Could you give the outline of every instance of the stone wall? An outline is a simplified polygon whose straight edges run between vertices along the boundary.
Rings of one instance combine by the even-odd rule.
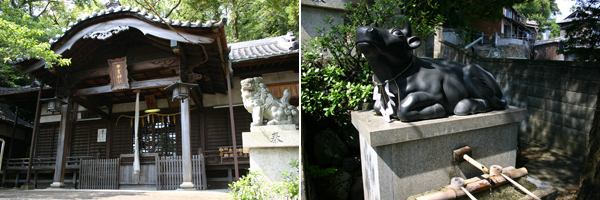
[[[583,161],[587,152],[588,135],[591,128],[597,97],[600,78],[600,66],[590,63],[559,61],[552,61],[484,58],[474,55],[470,52],[446,41],[442,41],[442,54],[444,59],[460,62],[467,64],[474,63],[478,64],[494,75],[503,91],[504,98],[508,101],[509,105],[526,108],[528,112],[528,118],[520,124],[519,135],[521,139],[539,144]]]

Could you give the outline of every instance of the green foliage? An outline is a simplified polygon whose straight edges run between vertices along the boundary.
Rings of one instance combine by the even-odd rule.
[[[229,42],[235,42],[252,40],[283,35],[292,30],[298,37],[299,23],[299,0],[267,0],[241,1],[238,0],[236,5],[226,3],[225,6],[232,12],[230,15],[230,22],[226,28],[227,38]]]
[[[535,28],[537,33],[538,31],[538,36],[540,36],[539,32],[540,28],[538,27],[543,27],[550,26],[552,29],[552,24],[556,25],[555,21],[556,20],[552,21],[551,17],[561,13],[555,1],[556,0],[528,0],[522,3],[518,4],[517,3],[514,7],[518,12],[523,14],[530,20],[537,22],[539,26]]]
[[[0,4],[0,55],[4,61],[0,63],[0,87],[15,87],[22,85],[30,84],[33,79],[29,76],[20,74],[9,62],[14,61],[18,58],[25,58],[41,60],[45,60],[50,68],[54,65],[64,66],[70,64],[70,60],[61,58],[61,56],[56,54],[50,49],[50,44],[46,42],[51,36],[61,31],[53,25],[53,21],[51,17],[51,9],[59,5],[60,2],[50,2],[43,4],[39,1],[20,2],[23,4],[11,1],[2,1]],[[39,14],[35,15],[32,14],[34,8],[39,10]],[[44,5],[43,7],[35,7]]]
[[[381,0],[373,5],[369,5],[364,1],[355,6],[347,5],[348,12],[346,16],[349,20],[348,24],[333,25],[333,19],[329,18],[325,21],[330,27],[329,32],[322,28],[317,28],[320,36],[308,41],[308,48],[303,48],[302,67],[302,109],[319,119],[333,117],[338,124],[343,125],[349,124],[349,111],[358,107],[362,104],[370,101],[373,88],[371,81],[372,77],[371,70],[365,58],[356,49],[354,42],[355,30],[359,27],[376,23],[379,27],[388,28],[403,26],[403,19],[398,17],[401,10],[410,10],[415,7],[416,3],[403,4],[402,1]],[[427,35],[434,31],[434,25],[444,20],[441,15],[434,15],[430,12],[410,12],[415,15],[406,16],[411,22],[416,35]],[[427,5],[437,7],[436,3]]]
[[[564,49],[557,50],[558,53],[569,54],[575,54],[578,58],[579,61],[596,61],[600,60],[600,1],[596,0],[578,0],[577,4],[581,10],[577,11],[577,16],[572,20],[570,25],[566,29],[566,41],[561,41],[561,44],[564,45]]]
[[[313,177],[319,178],[326,177],[330,175],[335,173],[338,170],[335,168],[328,168],[322,169],[317,165],[309,165],[307,168],[307,174]]]
[[[241,200],[264,200],[262,199],[270,200],[299,199],[299,177],[293,173],[287,172],[282,173],[284,180],[282,183],[275,183],[267,186],[265,179],[264,180],[265,173],[258,170],[256,171],[251,171],[246,175],[242,177],[237,181],[228,185],[231,189],[230,194],[232,199]],[[299,164],[297,159],[295,159],[290,162],[291,167],[295,169],[297,173],[299,169]]]

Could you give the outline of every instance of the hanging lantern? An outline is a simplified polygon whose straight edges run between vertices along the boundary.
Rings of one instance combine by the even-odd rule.
[[[183,83],[179,81],[178,81],[166,87],[165,90],[171,90],[173,91],[172,96],[173,102],[175,99],[180,100],[183,102],[185,99],[189,97],[190,89],[198,85],[199,84]]]
[[[67,103],[65,102],[63,102],[62,99],[60,99],[55,96],[55,97],[52,98],[40,99],[40,101],[45,102],[47,102],[47,112],[51,112],[53,114],[56,112],[60,113],[61,111],[61,107],[63,103]]]

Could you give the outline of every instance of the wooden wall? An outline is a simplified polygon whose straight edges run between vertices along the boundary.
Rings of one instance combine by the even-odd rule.
[[[98,133],[98,129],[107,129],[108,124],[102,120],[97,120],[93,121],[89,121],[79,122],[73,125],[73,130],[71,140],[71,149],[70,156],[96,156],[99,150],[101,153],[99,158],[106,158],[106,142],[97,142]]]
[[[133,130],[129,118],[121,118],[116,125],[116,118],[110,121],[110,128],[107,121],[103,120],[83,121],[74,123],[70,140],[70,156],[96,156],[99,148],[101,153],[99,158],[107,158],[107,150],[110,152],[108,158],[117,158],[122,154],[128,154],[133,153]],[[231,138],[229,108],[204,108],[203,112],[196,110],[191,111],[191,150],[193,155],[197,155],[202,138],[207,139],[203,144],[204,150],[217,150],[221,146],[229,146],[233,145]],[[35,157],[55,157],[59,128],[59,123],[45,123],[40,125],[40,131],[37,139],[36,152]],[[242,132],[248,132],[250,128],[250,124],[252,120],[251,115],[241,106],[234,107],[235,123],[237,145],[242,147]],[[177,116],[176,135],[177,133],[177,155],[181,155],[181,121],[179,116]],[[97,142],[97,130],[104,128],[108,129],[107,142]],[[107,149],[107,143],[110,143],[110,149]]]
[[[230,122],[229,112],[229,108],[220,108],[216,109],[210,108],[205,108],[205,121],[206,145],[205,150],[210,151],[218,150],[220,146],[232,146]],[[242,132],[250,132],[250,123],[252,122],[252,118],[250,113],[247,112],[243,106],[238,106],[234,108],[234,115],[236,134],[236,143],[239,147],[243,145],[242,140]]]
[[[42,124],[39,129],[39,134],[37,137],[35,155],[35,157],[56,157],[58,135],[59,127],[59,123],[50,123],[48,124]]]

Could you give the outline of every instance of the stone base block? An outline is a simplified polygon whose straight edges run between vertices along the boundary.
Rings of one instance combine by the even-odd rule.
[[[245,153],[249,153],[250,158],[250,170],[259,170],[266,173],[266,178],[268,183],[277,182],[281,182],[285,179],[281,174],[285,172],[289,172],[294,173],[297,177],[298,173],[296,168],[292,168],[289,164],[293,159],[299,159],[300,134],[295,125],[277,125],[273,126],[255,126],[251,127],[251,132],[246,132],[242,133],[244,146],[243,147]]]
[[[184,183],[180,184],[180,188],[186,190],[195,190],[195,185],[191,182],[182,182]]]
[[[296,177],[298,173],[296,168],[292,168],[289,164],[293,159],[299,159],[299,148],[295,147],[279,147],[277,148],[254,148],[250,149],[250,170],[259,170],[266,173],[267,182],[282,182],[285,180],[281,173],[288,172],[294,173]]]
[[[375,116],[373,111],[358,111],[352,113],[352,122],[359,132],[364,193],[366,199],[404,199],[412,195],[448,185],[452,177],[462,177],[466,179],[483,174],[478,169],[465,162],[454,165],[452,161],[452,151],[465,146],[471,146],[473,158],[488,167],[495,164],[502,166],[514,166],[516,162],[517,134],[518,123],[526,118],[526,109],[511,108],[505,110],[466,116],[450,116],[445,118],[406,123],[395,121],[391,123],[384,122],[383,117]]]
[[[53,182],[50,186],[50,188],[65,188],[66,184],[63,182]]]
[[[299,132],[295,127],[295,125],[277,125],[273,126],[255,126],[251,127],[251,132],[242,132],[243,145],[243,149],[244,153],[249,153],[250,148],[260,148],[283,147],[294,147],[298,148],[300,143]]]

